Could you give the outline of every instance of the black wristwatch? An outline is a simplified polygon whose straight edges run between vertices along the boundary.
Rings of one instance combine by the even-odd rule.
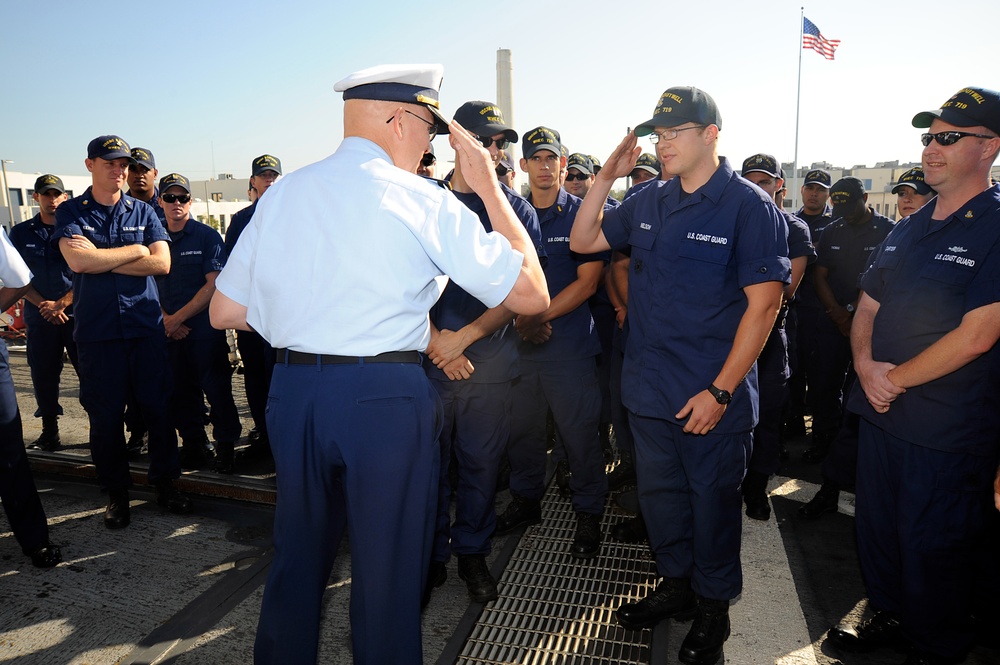
[[[732,394],[728,391],[718,388],[712,384],[707,389],[713,396],[720,405],[726,405],[730,403],[732,399]]]

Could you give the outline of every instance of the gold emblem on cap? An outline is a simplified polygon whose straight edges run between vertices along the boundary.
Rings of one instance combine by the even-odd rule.
[[[439,108],[439,101],[418,93],[416,97],[417,102],[422,103],[435,108]]]

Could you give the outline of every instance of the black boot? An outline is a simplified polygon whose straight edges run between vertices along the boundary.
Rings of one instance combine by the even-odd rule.
[[[684,620],[691,619],[697,609],[696,597],[690,586],[690,578],[664,578],[654,591],[638,602],[624,604],[616,611],[616,618],[621,625],[634,630],[653,627],[663,619],[670,618]]]
[[[798,511],[799,515],[808,519],[817,519],[827,512],[836,512],[838,508],[839,494],[839,488],[837,484],[825,478],[822,486],[812,500],[800,507]]]
[[[600,550],[601,535],[600,526],[600,515],[588,513],[577,512],[577,524],[573,543],[571,547],[571,555],[577,559],[590,559],[596,557]]]
[[[699,597],[697,614],[690,630],[683,641],[679,654],[679,660],[687,665],[715,665],[722,656],[724,643],[730,635],[729,600],[712,600]]]
[[[235,442],[231,441],[227,442],[219,441],[216,447],[216,455],[214,468],[215,472],[227,475],[232,475],[235,471]]]
[[[771,513],[771,508],[768,501],[766,487],[767,489],[768,475],[755,471],[748,471],[742,483],[742,493],[746,509],[746,515],[754,520],[767,521]]]
[[[466,582],[470,597],[473,602],[484,603],[498,599],[498,590],[496,582],[490,573],[484,555],[457,555],[457,565],[459,577]]]
[[[109,490],[109,500],[104,517],[104,523],[107,529],[118,529],[127,527],[130,522],[130,498],[128,489],[117,489],[115,490]]]
[[[494,535],[502,535],[523,526],[538,524],[541,520],[541,514],[540,501],[527,499],[512,493],[510,502],[502,514],[498,516]]]
[[[176,489],[171,480],[162,480],[155,483],[155,487],[156,501],[161,507],[174,514],[189,514],[193,512],[194,506],[191,499]]]
[[[42,416],[42,433],[32,444],[33,447],[48,452],[55,451],[61,447],[61,441],[58,426],[58,416]]]
[[[612,537],[621,542],[636,543],[648,542],[648,535],[646,525],[641,514],[639,514],[635,517],[627,519],[615,525],[610,532]]]
[[[445,583],[447,579],[447,573],[446,562],[432,560],[429,565],[428,572],[428,577],[423,592],[421,600],[421,610],[425,609],[429,603],[434,588],[439,587]]]
[[[607,476],[609,490],[617,490],[627,486],[636,484],[636,472],[631,452],[624,450],[620,450],[620,462]]]

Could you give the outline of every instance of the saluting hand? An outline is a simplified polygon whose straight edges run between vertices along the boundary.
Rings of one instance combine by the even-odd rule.
[[[643,149],[637,145],[637,137],[633,131],[629,131],[620,144],[607,159],[597,176],[599,178],[614,180],[628,176],[633,170]]]
[[[449,126],[449,143],[456,152],[456,158],[460,163],[461,173],[468,184],[477,194],[481,194],[498,185],[497,177],[491,155],[474,136],[453,119]]]

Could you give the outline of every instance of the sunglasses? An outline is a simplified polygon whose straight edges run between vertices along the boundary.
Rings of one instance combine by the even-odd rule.
[[[162,199],[167,203],[172,204],[178,202],[182,204],[188,204],[191,200],[191,196],[188,194],[179,195],[177,194],[162,194]]]
[[[947,132],[940,132],[935,134],[925,133],[921,135],[921,143],[925,146],[929,146],[932,140],[943,146],[949,146],[954,144],[964,137],[973,137],[989,139],[998,138],[995,136],[987,135],[957,131],[949,131]]]
[[[566,176],[565,180],[570,182],[580,180],[578,181],[583,181],[587,180],[590,176],[586,174],[582,173],[574,174],[569,172]]]
[[[496,140],[491,137],[480,137],[476,136],[477,140],[483,145],[483,147],[488,149],[491,145],[496,144],[498,150],[503,150],[508,145],[509,141],[505,138],[500,139]]]
[[[421,165],[426,168],[431,166],[435,164],[436,160],[435,156],[430,154],[425,154],[421,161]]]
[[[496,172],[499,177],[503,177],[507,175],[512,170],[501,164],[495,167]]]

